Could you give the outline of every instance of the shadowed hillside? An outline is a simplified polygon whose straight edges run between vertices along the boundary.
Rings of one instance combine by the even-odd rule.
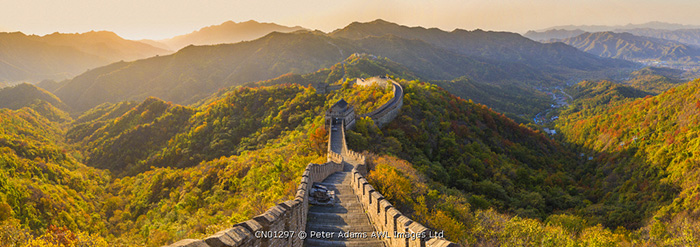
[[[591,157],[599,164],[594,177],[584,179],[593,186],[586,192],[589,198],[595,198],[599,202],[589,209],[610,224],[614,224],[653,229],[648,235],[662,243],[685,245],[697,239],[687,235],[699,232],[697,203],[698,193],[697,172],[698,142],[698,112],[700,108],[698,93],[700,82],[695,80],[655,96],[640,97],[644,95],[608,83],[581,85],[583,94],[578,96],[574,103],[563,113],[556,126],[562,130],[564,140],[581,146],[581,150],[590,150],[600,153]],[[599,88],[601,93],[589,94],[590,88]],[[639,222],[640,217],[649,222]]]
[[[480,30],[468,31],[459,29],[449,32],[434,28],[428,29],[421,27],[408,27],[380,20],[376,20],[368,23],[361,23],[355,22],[342,29],[332,32],[330,36],[352,39],[361,39],[370,36],[381,36],[390,34],[407,39],[421,40],[435,46],[466,55],[484,58],[505,63],[526,63],[531,66],[527,69],[549,71],[554,70],[563,72],[567,69],[581,69],[585,70],[596,69],[601,69],[605,66],[624,67],[630,65],[620,61],[607,61],[607,64],[599,59],[580,53],[571,47],[554,44],[542,44],[523,37],[515,33],[486,31]]]

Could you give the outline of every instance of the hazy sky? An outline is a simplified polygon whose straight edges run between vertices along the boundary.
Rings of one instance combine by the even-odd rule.
[[[110,30],[126,38],[135,39],[147,38],[160,39],[191,32],[205,26],[219,24],[227,20],[240,21],[252,20],[331,31],[344,26],[353,21],[369,21],[379,18],[411,26],[436,27],[447,30],[458,28],[467,29],[504,30],[518,32],[567,24],[586,25],[619,25],[656,21],[700,25],[700,1],[694,0],[476,0],[301,0],[294,1],[248,0],[29,0],[0,0],[0,30],[39,34],[57,32],[84,32],[92,30]]]

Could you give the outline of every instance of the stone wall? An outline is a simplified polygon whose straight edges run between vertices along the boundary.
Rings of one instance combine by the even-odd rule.
[[[369,116],[374,121],[375,125],[380,128],[392,121],[398,115],[401,108],[403,104],[403,89],[400,84],[396,83],[395,81],[391,80],[390,81],[394,87],[392,91],[395,95],[389,101],[373,111],[367,114],[361,115],[360,118]]]
[[[352,178],[351,187],[358,198],[376,231],[381,232],[386,232],[392,236],[384,240],[388,247],[451,247],[459,245],[446,240],[432,237],[430,229],[417,222],[416,222],[405,216],[399,211],[377,191],[369,183],[364,177],[369,173],[366,163],[366,157],[349,149],[347,146],[344,127],[341,132],[343,141],[342,150],[342,156],[355,160],[356,164],[352,170]],[[392,119],[396,116],[402,105],[402,100],[403,90],[399,84],[394,82],[395,90],[399,90],[401,97],[394,97],[394,99],[398,98],[397,104],[385,109],[382,118],[387,117],[389,113],[393,115]],[[397,237],[397,235],[404,236],[409,237]]]
[[[277,246],[288,246],[299,247],[303,246],[303,240],[296,235],[288,238],[269,238],[256,236],[256,234],[264,233],[270,231],[293,231],[297,234],[302,231],[305,231],[308,211],[308,191],[314,182],[320,182],[333,173],[343,170],[343,164],[330,162],[321,165],[317,164],[309,164],[306,168],[303,174],[294,199],[279,204],[271,208],[266,212],[253,218],[253,219],[234,225],[230,228],[219,232],[203,239],[185,239],[169,245],[171,247],[231,247],[250,246],[254,247]]]
[[[366,78],[368,79],[358,78],[355,83],[358,85],[363,86],[371,86],[372,84],[376,84],[381,87],[385,87],[387,84],[388,79],[386,77],[374,76],[376,77]]]
[[[286,238],[274,238],[255,236],[259,233],[273,231],[293,231],[297,234],[306,230],[309,190],[314,182],[320,182],[333,173],[343,171],[343,162],[353,163],[351,186],[376,230],[380,232],[387,232],[392,237],[384,239],[388,247],[450,247],[459,245],[443,239],[431,237],[429,229],[405,216],[395,208],[377,191],[365,180],[368,170],[365,156],[348,149],[345,140],[345,126],[341,123],[342,150],[340,154],[330,151],[331,136],[329,132],[328,162],[322,165],[316,164],[308,164],[303,174],[294,199],[279,204],[271,208],[266,212],[247,221],[236,224],[232,227],[202,239],[187,239],[181,240],[169,246],[174,247],[230,247],[251,246],[256,247],[279,246],[288,246],[299,247],[303,246],[304,241],[297,236]],[[390,101],[371,113],[362,116],[370,116],[380,128],[395,118],[403,104],[403,89],[398,83],[391,81],[394,86],[394,96]],[[400,235],[408,237],[396,237],[395,233]]]
[[[377,191],[373,187],[365,178],[361,172],[354,168],[352,171],[352,188],[357,196],[370,219],[376,231],[389,233],[391,237],[384,240],[388,247],[436,247],[440,246],[451,247],[460,246],[447,240],[431,237],[430,229],[417,222],[414,221],[404,215],[399,211]],[[407,237],[395,237],[398,235]]]

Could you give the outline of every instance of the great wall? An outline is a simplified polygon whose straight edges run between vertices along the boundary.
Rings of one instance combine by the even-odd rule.
[[[365,157],[347,148],[345,137],[346,122],[342,119],[338,121],[330,120],[327,163],[321,164],[309,164],[304,171],[294,199],[278,204],[260,215],[203,239],[184,239],[168,246],[173,247],[235,247],[252,246],[256,247],[279,246],[292,246],[296,247],[307,246],[359,246],[418,247],[450,247],[459,245],[443,239],[434,237],[431,230],[405,216],[395,208],[365,179],[368,171]],[[371,117],[379,127],[387,124],[397,116],[403,103],[403,88],[393,80],[389,80],[394,87],[392,99],[374,111],[361,117]],[[332,205],[309,205],[310,193],[314,185],[325,187],[335,199]]]

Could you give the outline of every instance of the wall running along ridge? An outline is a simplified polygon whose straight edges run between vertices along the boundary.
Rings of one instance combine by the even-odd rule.
[[[390,122],[396,117],[397,117],[401,108],[403,104],[403,90],[402,86],[393,80],[389,80],[394,87],[392,91],[394,95],[389,101],[381,106],[375,110],[367,114],[360,115],[360,118],[369,117],[372,119],[377,127],[381,128]]]
[[[313,183],[320,183],[331,174],[342,171],[346,159],[351,159],[357,164],[352,170],[352,179],[351,186],[376,231],[387,232],[392,237],[384,239],[386,245],[390,247],[453,247],[458,245],[444,239],[430,238],[430,229],[412,220],[393,207],[364,177],[367,173],[366,157],[347,148],[344,124],[341,122],[342,146],[341,154],[331,151],[331,131],[329,131],[328,162],[324,164],[308,164],[303,174],[294,199],[279,204],[271,208],[266,212],[247,221],[236,224],[231,228],[219,232],[203,239],[184,239],[170,245],[168,247],[241,247],[245,246],[262,247],[272,246],[277,247],[289,246],[302,247],[305,241],[296,236],[287,238],[259,238],[255,237],[255,232],[280,231],[293,231],[297,233],[305,231],[307,222],[309,190]],[[371,117],[377,126],[381,128],[395,118],[403,104],[403,88],[392,79],[394,97],[376,110],[360,117]],[[395,238],[395,233],[418,237],[412,238]]]

